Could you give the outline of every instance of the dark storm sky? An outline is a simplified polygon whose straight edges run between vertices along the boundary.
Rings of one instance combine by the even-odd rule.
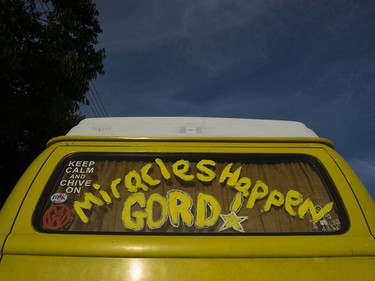
[[[339,153],[343,155],[357,172],[375,199],[375,79],[375,1],[300,1],[198,0],[112,1],[96,0],[102,31],[98,46],[106,48],[105,75],[98,78],[94,83],[109,116],[206,116],[294,120],[303,122],[320,136],[328,138],[334,142]],[[88,117],[94,116],[90,108],[82,108]]]

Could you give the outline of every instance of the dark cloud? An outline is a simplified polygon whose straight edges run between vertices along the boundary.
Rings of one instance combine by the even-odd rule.
[[[97,0],[103,32],[99,44],[107,49],[107,58],[105,62],[106,74],[95,82],[109,113],[113,116],[172,115],[214,116],[297,120],[304,122],[321,136],[332,139],[340,153],[351,159],[356,166],[370,171],[375,165],[375,159],[369,157],[375,151],[375,115],[372,107],[375,103],[375,23],[373,19],[375,4],[371,1],[283,1],[211,0],[189,1],[183,0],[143,1],[105,1]],[[366,181],[374,181],[367,172]]]

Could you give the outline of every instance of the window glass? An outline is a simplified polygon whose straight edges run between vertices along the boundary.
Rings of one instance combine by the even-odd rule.
[[[180,233],[213,234],[304,234],[308,233],[315,234],[339,233],[344,231],[346,219],[328,176],[315,158],[305,155],[229,154],[136,154],[81,153],[70,156],[62,161],[51,178],[34,217],[34,225],[41,232],[51,232],[94,233],[98,232],[113,233],[176,234]]]

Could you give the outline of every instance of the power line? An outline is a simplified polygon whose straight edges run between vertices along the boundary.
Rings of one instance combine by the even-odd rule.
[[[106,115],[103,109],[103,108],[100,103],[96,93],[95,92],[92,86],[89,86],[90,95],[91,99],[91,103],[93,104],[96,109],[99,116],[101,117],[105,117]]]
[[[93,113],[94,115],[94,117],[98,117],[98,113],[96,108],[91,101],[92,100],[90,94],[90,92],[87,92],[88,105]]]
[[[87,93],[87,97],[89,102],[89,104],[88,104],[94,114],[95,117],[107,117],[109,116],[102,101],[98,92],[93,83],[91,81],[91,85],[89,85],[89,89]]]
[[[100,113],[97,107],[95,101],[94,103],[94,99],[92,95],[92,91],[90,86],[88,93],[87,91],[87,97],[89,102],[88,105],[91,109],[94,114],[95,117],[101,117]]]
[[[109,116],[104,105],[96,88],[92,81],[89,82],[91,83],[93,90],[94,88],[93,94],[94,92],[94,97],[96,100],[98,105],[102,112],[104,116],[108,117]],[[97,100],[96,98],[97,96]]]
[[[102,117],[102,114],[95,100],[95,98],[91,87],[90,86],[88,93],[88,95],[89,105],[91,109],[94,113],[95,117]]]

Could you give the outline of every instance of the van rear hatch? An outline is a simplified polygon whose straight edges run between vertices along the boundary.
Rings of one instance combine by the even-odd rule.
[[[172,279],[187,280],[193,278],[214,279],[239,279],[255,276],[260,280],[270,279],[331,278],[339,276],[342,280],[350,280],[360,273],[374,277],[375,243],[353,191],[364,187],[359,183],[345,177],[346,171],[336,165],[334,150],[323,140],[312,143],[305,140],[292,139],[266,142],[255,139],[195,139],[173,140],[125,138],[97,138],[80,140],[64,137],[50,143],[53,153],[41,166],[24,201],[5,245],[0,267],[1,280],[10,278],[34,280],[51,279],[62,280],[70,277],[98,280],[129,280]]]

